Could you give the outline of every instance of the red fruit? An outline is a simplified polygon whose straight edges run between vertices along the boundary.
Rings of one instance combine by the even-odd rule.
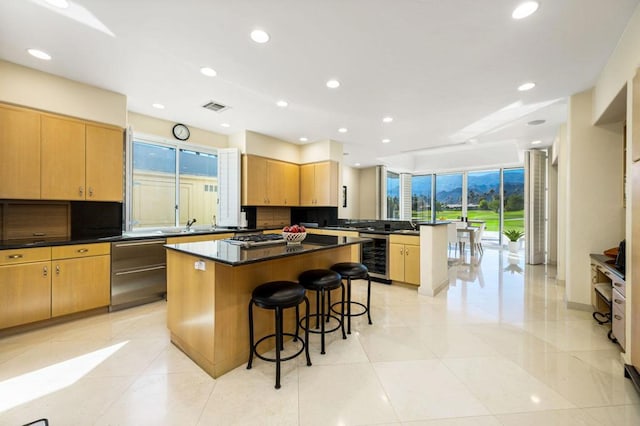
[[[300,232],[306,232],[306,228],[304,226],[300,226]]]
[[[290,232],[290,228],[289,226],[285,226],[283,229],[283,232]]]

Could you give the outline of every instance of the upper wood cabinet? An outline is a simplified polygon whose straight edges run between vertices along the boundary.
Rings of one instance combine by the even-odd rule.
[[[12,199],[16,198],[29,199],[40,199],[40,115],[33,111],[1,105],[0,107],[0,199]]]
[[[0,199],[92,200],[97,201],[123,201],[123,133],[121,129],[11,106],[0,105],[0,182]]]
[[[300,206],[338,206],[338,166],[336,162],[329,161],[307,164],[300,166]]]
[[[55,117],[41,116],[41,199],[64,200],[85,200],[85,125],[79,122]]]
[[[297,206],[299,202],[299,165],[252,155],[243,155],[242,160],[242,205],[255,206]]]
[[[86,124],[86,173],[85,177],[86,191],[86,200],[97,201],[123,201],[123,161],[124,145],[123,134],[121,130]]]

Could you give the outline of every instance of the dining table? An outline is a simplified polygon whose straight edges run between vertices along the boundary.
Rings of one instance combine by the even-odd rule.
[[[474,226],[464,225],[466,226],[460,226],[456,228],[458,234],[458,238],[463,237],[467,235],[469,236],[470,252],[471,256],[475,256],[475,248],[476,244],[475,241],[479,228]]]

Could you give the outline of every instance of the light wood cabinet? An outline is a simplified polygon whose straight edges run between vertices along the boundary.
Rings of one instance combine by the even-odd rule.
[[[123,201],[123,130],[114,127],[98,125],[84,121],[7,105],[0,105],[0,189],[0,199],[18,199]]]
[[[405,282],[411,284],[420,285],[420,241],[419,237],[414,236],[390,235],[389,263],[390,275],[391,280]]]
[[[299,202],[301,206],[338,206],[338,167],[336,162],[330,161],[325,162],[305,164],[300,166],[300,198]]]
[[[2,250],[0,257],[0,329],[26,324],[50,318],[51,314],[51,282],[50,273],[51,269],[49,248],[36,248],[32,249]]]
[[[40,199],[40,118],[38,113],[23,109],[0,105],[0,199],[9,199],[13,198],[26,199]]]
[[[85,124],[71,120],[47,116],[41,116],[41,198],[56,200],[85,200]]]
[[[51,312],[53,317],[84,311],[96,308],[108,306],[110,302],[110,245],[106,243],[62,246],[52,248]]]
[[[124,149],[123,132],[120,130],[86,124],[86,174],[85,178],[86,188],[86,200],[97,201],[115,201],[119,202],[123,200],[123,157]]]
[[[297,206],[299,202],[299,166],[294,164],[252,155],[243,155],[242,160],[242,205],[257,206]]]

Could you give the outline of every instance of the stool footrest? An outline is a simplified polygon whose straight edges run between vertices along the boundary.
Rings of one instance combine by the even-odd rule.
[[[304,350],[306,346],[304,341],[298,336],[292,333],[282,333],[283,336],[289,336],[294,338],[293,342],[294,341],[299,341],[302,347],[295,353],[287,357],[280,358],[280,361],[286,361],[294,358],[301,354]],[[257,348],[260,343],[267,339],[276,337],[276,333],[270,334],[263,337],[256,342],[254,346],[255,350],[254,354],[259,358],[265,361],[272,362],[278,361],[274,358],[265,357],[257,352]]]
[[[363,310],[361,312],[353,313],[348,314],[346,309],[345,308],[344,316],[350,316],[352,317],[364,315],[368,312],[367,306],[362,303],[354,301],[350,301],[352,302],[347,302],[343,303],[346,305],[348,304],[360,306]],[[340,314],[340,311],[337,311],[334,307],[334,306],[343,304],[340,302],[336,302],[331,305],[331,311],[335,313]]]
[[[329,333],[337,330],[341,328],[342,324],[340,318],[336,316],[332,315],[325,314],[325,320],[327,316],[328,317],[333,319],[337,321],[337,325],[330,329],[325,329],[325,333]],[[323,332],[318,328],[311,328],[311,325],[308,331],[308,333],[320,334]],[[323,319],[321,314],[309,314],[309,322],[311,322],[311,319],[315,317],[319,319]],[[306,318],[301,318],[299,321],[299,325],[303,330],[307,330],[304,325],[303,322]]]

